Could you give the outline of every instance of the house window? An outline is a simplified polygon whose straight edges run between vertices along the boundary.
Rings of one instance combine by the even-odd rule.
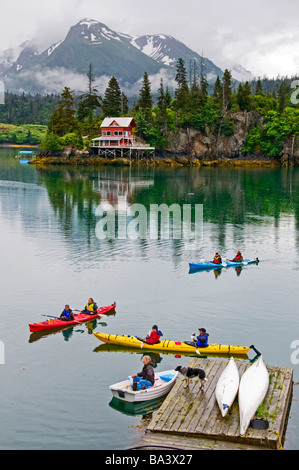
[[[123,132],[121,131],[114,131],[114,135],[117,136],[122,136],[123,134]]]
[[[104,136],[110,136],[111,134],[111,132],[109,131],[103,131],[102,134]]]

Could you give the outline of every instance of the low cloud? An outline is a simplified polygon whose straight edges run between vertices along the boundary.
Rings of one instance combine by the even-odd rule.
[[[18,93],[26,92],[24,93],[56,94],[60,94],[64,87],[69,87],[74,93],[82,93],[87,91],[88,87],[88,80],[87,75],[74,72],[62,67],[52,68],[54,69],[46,68],[20,71],[13,76],[11,75],[5,78],[6,90]],[[164,88],[168,87],[173,90],[176,86],[174,76],[174,72],[162,68],[157,74],[149,75],[152,93],[156,93],[160,86],[161,78],[163,81]],[[139,95],[142,86],[143,76],[138,81],[133,84],[119,82],[120,88],[128,97]],[[103,96],[105,92],[111,77],[106,75],[95,78],[94,84],[98,91],[99,95]]]

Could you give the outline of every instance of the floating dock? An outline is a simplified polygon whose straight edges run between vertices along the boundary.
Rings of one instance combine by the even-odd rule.
[[[160,449],[201,450],[205,449],[226,450],[253,450],[282,449],[292,395],[293,383],[293,369],[267,366],[270,382],[268,391],[263,403],[260,407],[259,416],[269,422],[268,430],[259,430],[249,427],[244,437],[239,436],[239,411],[237,397],[229,414],[222,418],[215,396],[215,390],[218,379],[227,364],[227,360],[204,358],[193,358],[187,366],[204,369],[206,373],[207,379],[203,392],[199,390],[199,379],[192,379],[189,388],[184,389],[185,382],[181,375],[175,385],[149,424],[143,437],[136,449]],[[251,364],[247,362],[236,360],[240,377]]]

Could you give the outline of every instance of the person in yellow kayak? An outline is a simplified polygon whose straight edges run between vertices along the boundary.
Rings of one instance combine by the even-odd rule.
[[[74,320],[74,316],[73,313],[68,304],[66,304],[64,309],[60,316],[60,318],[61,320],[66,321]]]
[[[82,313],[95,314],[97,313],[98,306],[97,305],[92,298],[89,298],[87,303],[82,311]]]

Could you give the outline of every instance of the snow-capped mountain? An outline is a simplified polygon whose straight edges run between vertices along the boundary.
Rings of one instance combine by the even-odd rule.
[[[248,82],[254,79],[254,77],[252,73],[244,68],[242,65],[238,64],[234,64],[231,68],[230,70],[231,70],[232,77],[240,82],[244,82],[248,81]]]
[[[213,82],[219,74],[221,78],[224,72],[208,59],[201,56],[173,37],[165,35],[147,35],[139,37],[133,37],[127,34],[115,32],[106,25],[95,20],[85,18],[70,28],[65,38],[53,44],[41,53],[30,43],[23,45],[17,58],[7,53],[0,57],[0,77],[5,83],[7,90],[47,93],[55,92],[60,93],[64,86],[69,86],[72,90],[79,91],[86,89],[86,75],[91,62],[93,66],[93,70],[101,94],[105,88],[110,77],[115,76],[126,93],[136,93],[140,88],[140,82],[145,72],[154,79],[155,83],[160,83],[160,76],[174,83],[175,67],[178,58],[184,59],[187,71],[191,63],[197,62],[197,72],[203,65],[208,81]]]
[[[179,58],[183,59],[187,69],[190,63],[197,63],[198,74],[203,66],[203,72],[206,74],[208,81],[214,81],[218,74],[221,78],[223,74],[221,69],[208,59],[200,56],[198,53],[193,51],[184,44],[171,36],[167,35],[160,34],[156,35],[146,35],[135,38],[132,42],[138,49],[159,63],[165,65],[172,67],[174,68]]]

